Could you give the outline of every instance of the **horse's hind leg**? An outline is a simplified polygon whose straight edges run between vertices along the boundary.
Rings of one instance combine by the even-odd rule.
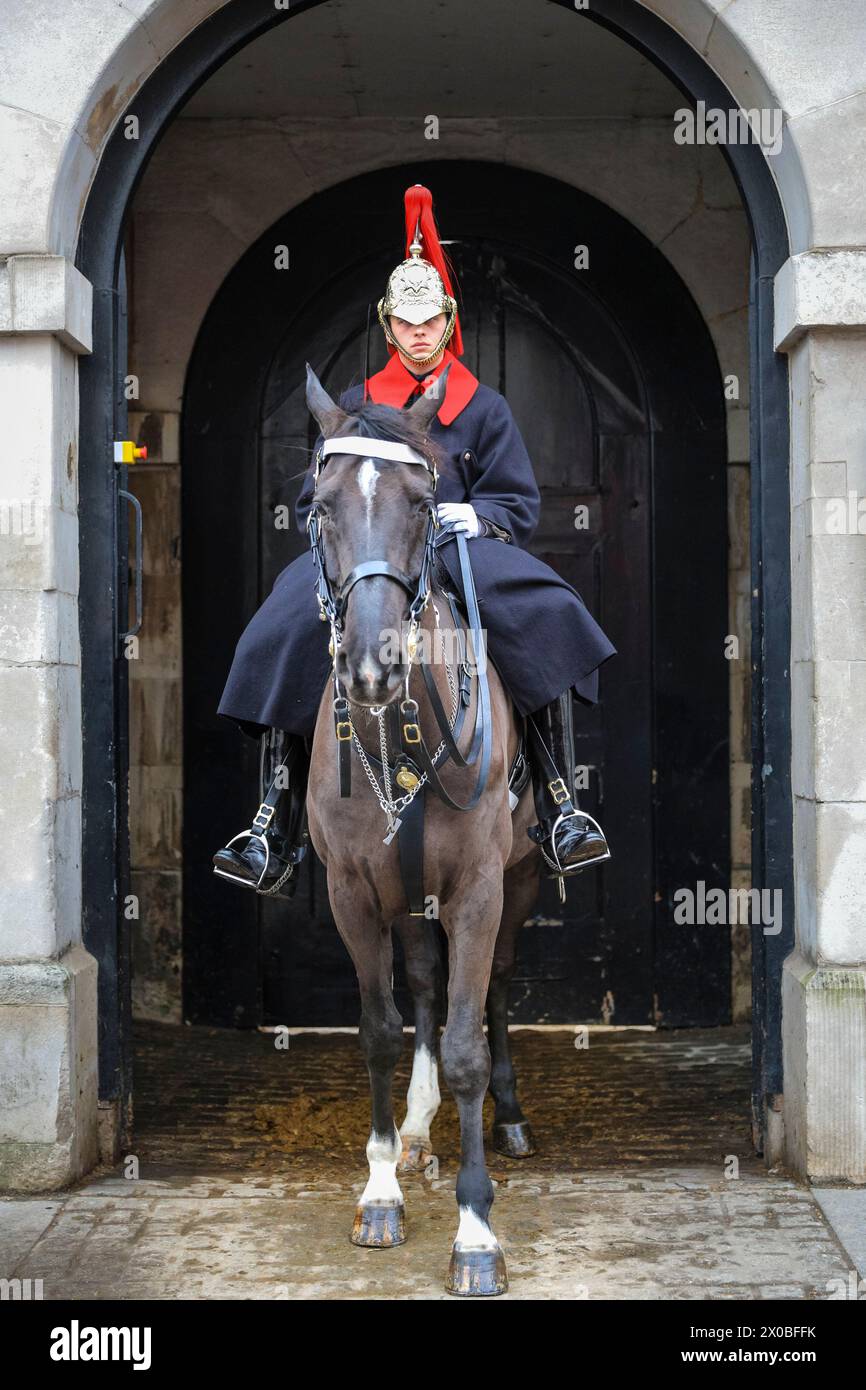
[[[408,984],[413,998],[415,1018],[414,1048],[412,1074],[408,1091],[406,1116],[400,1128],[403,1149],[397,1172],[417,1172],[425,1169],[432,1155],[430,1127],[440,1105],[437,1056],[438,1032],[442,994],[442,965],[438,942],[438,922],[415,917],[401,917],[396,924],[403,949]]]
[[[491,1139],[495,1151],[516,1158],[527,1158],[537,1151],[530,1126],[523,1114],[517,1095],[515,1074],[511,1056],[508,1028],[508,993],[516,962],[518,935],[536,900],[539,886],[539,874],[536,856],[528,856],[506,872],[504,880],[504,903],[502,920],[496,942],[487,997],[488,1040],[492,1059],[490,1089],[495,1105]]]
[[[403,1044],[402,1019],[395,1006],[391,988],[393,957],[390,930],[383,928],[377,914],[364,904],[356,882],[348,878],[340,888],[333,888],[329,879],[331,903],[338,930],[353,960],[358,978],[362,1006],[359,1040],[367,1064],[371,1090],[371,1130],[366,1149],[369,1166],[369,1179],[357,1206],[351,1239],[354,1244],[369,1247],[388,1247],[401,1244],[405,1239],[403,1195],[395,1173],[403,1145],[393,1117],[393,1075]]]
[[[462,1296],[501,1294],[508,1288],[504,1256],[488,1221],[494,1190],[487,1171],[483,1144],[482,1107],[490,1076],[490,1053],[483,1029],[483,1010],[502,905],[502,872],[495,878],[480,874],[467,894],[441,911],[449,943],[448,1019],[441,1041],[441,1053],[445,1077],[458,1105],[461,1129],[461,1158],[456,1191],[460,1219],[445,1287],[448,1292]]]

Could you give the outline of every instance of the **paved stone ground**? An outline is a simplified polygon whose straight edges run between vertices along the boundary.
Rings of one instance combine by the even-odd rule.
[[[271,1035],[151,1024],[137,1026],[135,1178],[104,1170],[66,1193],[4,1201],[0,1207],[0,1277],[42,1278],[45,1299],[447,1298],[442,1286],[456,1225],[454,1186],[459,1142],[456,1109],[447,1092],[433,1131],[440,1175],[401,1178],[407,1206],[407,1243],[391,1251],[357,1249],[348,1240],[354,1205],[367,1177],[364,1152],[369,1120],[366,1074],[355,1034],[293,1034],[288,1051],[277,1050]],[[748,1028],[660,1033],[638,1030],[591,1032],[589,1048],[578,1050],[570,1031],[515,1031],[514,1052],[523,1102],[541,1150],[523,1163],[488,1152],[496,1193],[492,1222],[508,1258],[511,1299],[826,1299],[829,1280],[848,1279],[853,1265],[808,1187],[766,1167],[752,1152],[749,1125],[750,1046]],[[411,1040],[408,1035],[396,1093],[402,1096],[409,1074]],[[735,1158],[740,1176],[727,1177]]]

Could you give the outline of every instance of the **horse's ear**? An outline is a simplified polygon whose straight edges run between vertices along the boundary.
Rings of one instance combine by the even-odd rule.
[[[419,398],[405,413],[426,431],[437,413],[444,399],[447,380],[452,364],[449,362],[439,376],[435,378],[431,388],[424,391]]]
[[[306,402],[310,411],[318,423],[325,439],[338,434],[349,417],[348,413],[342,410],[331,398],[319,380],[309,363],[306,363],[307,380],[306,385]]]

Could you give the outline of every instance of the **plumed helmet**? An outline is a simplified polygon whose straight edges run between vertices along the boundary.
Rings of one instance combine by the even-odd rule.
[[[406,257],[389,275],[385,294],[377,306],[378,318],[387,339],[389,353],[393,354],[399,346],[391,331],[388,319],[393,313],[415,325],[443,312],[448,316],[445,329],[434,350],[423,358],[413,359],[421,367],[436,357],[445,345],[451,341],[451,351],[457,356],[462,356],[463,346],[457,312],[457,304],[452,291],[452,270],[440,241],[433,214],[432,195],[426,187],[417,183],[407,189],[404,196],[406,235]],[[413,356],[401,347],[407,357]]]

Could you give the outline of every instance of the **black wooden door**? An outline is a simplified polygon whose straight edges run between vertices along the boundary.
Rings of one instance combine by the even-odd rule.
[[[450,165],[429,172],[442,225],[459,275],[466,365],[508,398],[533,460],[544,503],[532,550],[575,585],[619,651],[602,672],[600,703],[575,707],[577,764],[589,777],[580,802],[603,823],[615,856],[610,864],[572,879],[565,907],[547,881],[523,937],[511,1011],[516,1022],[717,1023],[728,1018],[728,942],[671,925],[672,891],[702,875],[708,884],[727,883],[727,676],[721,656],[725,609],[724,434],[718,371],[707,333],[683,287],[657,253],[609,209],[547,180],[494,166]],[[304,361],[310,360],[333,395],[363,374],[368,304],[375,304],[400,249],[394,230],[406,182],[426,177],[416,170],[364,176],[364,193],[346,191],[344,207],[391,209],[360,220],[348,255],[338,239],[320,248],[318,268],[268,329],[255,315],[242,347],[233,333],[240,311],[267,314],[272,258],[250,252],[206,323],[191,370],[184,420],[184,495],[197,500],[195,528],[184,526],[184,584],[199,593],[203,565],[224,601],[249,614],[306,541],[277,522],[294,503],[316,431],[304,403]],[[227,667],[225,634],[185,635],[186,843],[201,859],[185,889],[187,1016],[221,1023],[355,1024],[359,1007],[353,969],[332,922],[322,868],[311,855],[292,903],[267,903],[206,881],[216,798],[248,817],[256,796],[253,748],[230,743],[213,715]],[[580,276],[554,230],[571,203],[572,219],[595,249],[594,274]],[[339,221],[338,189],[311,220],[321,241]],[[677,508],[688,524],[657,570],[653,537],[669,540]],[[369,347],[371,373],[387,360],[374,312]],[[260,371],[239,395],[238,364],[260,353]],[[188,455],[210,463],[206,498],[198,493]],[[262,250],[277,238],[298,246],[302,232],[282,224],[262,239]],[[201,502],[220,531],[219,561],[213,555]],[[232,391],[232,417],[219,440],[219,416]],[[215,504],[215,466],[227,489],[222,504]],[[397,964],[398,1007],[411,1019]],[[244,455],[248,459],[243,487],[234,477]],[[371,834],[378,828],[378,810],[371,798]],[[510,210],[533,207],[532,219]]]

